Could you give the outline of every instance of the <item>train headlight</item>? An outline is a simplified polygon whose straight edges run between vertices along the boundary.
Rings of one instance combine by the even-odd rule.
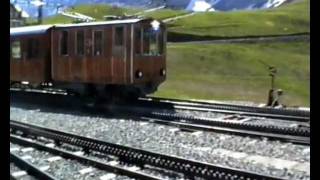
[[[160,75],[163,76],[167,75],[166,74],[166,70],[165,69],[161,69],[160,71]]]
[[[138,78],[142,78],[143,77],[143,73],[142,72],[138,70],[137,72],[136,70],[136,77]]]
[[[160,23],[156,20],[155,20],[151,22],[151,25],[154,31],[158,31],[160,26]]]

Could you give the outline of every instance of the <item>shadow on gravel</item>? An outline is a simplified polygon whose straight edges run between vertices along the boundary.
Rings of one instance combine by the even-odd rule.
[[[97,104],[94,99],[85,98],[86,99],[73,96],[61,95],[60,94],[50,95],[38,93],[28,92],[10,92],[10,107],[14,107],[23,109],[28,110],[35,110],[46,113],[50,113],[65,114],[77,116],[99,118],[118,118],[126,120],[134,120],[145,121],[142,117],[146,114],[150,113],[153,111],[159,111],[159,108],[165,108],[167,113],[175,113],[173,106],[169,104],[162,104],[161,107],[157,104],[152,102],[146,102],[142,103],[138,101],[134,102],[109,103],[107,102],[99,103]]]

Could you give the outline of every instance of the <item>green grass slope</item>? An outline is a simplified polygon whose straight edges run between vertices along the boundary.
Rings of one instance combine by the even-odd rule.
[[[141,9],[121,8],[117,7],[117,8],[107,5],[103,5],[99,4],[97,5],[81,5],[77,6],[73,9],[67,10],[68,11],[74,12],[81,13],[85,15],[90,16],[97,19],[99,21],[104,20],[102,16],[111,15],[118,15],[118,16],[126,14],[133,14],[138,12],[142,10]],[[68,23],[72,23],[73,19],[62,15],[56,15],[56,16],[45,18],[43,23],[46,24]]]
[[[146,17],[150,17],[161,20],[174,17],[186,14],[189,12],[182,10],[163,9],[160,9],[160,10],[149,12],[148,12],[141,14],[142,16]]]
[[[167,66],[168,76],[166,82],[160,86],[158,92],[154,95],[164,97],[191,98],[222,100],[239,100],[261,102],[266,102],[268,89],[270,88],[270,78],[266,67],[259,62],[258,59],[278,68],[278,74],[276,78],[276,87],[284,90],[284,103],[290,105],[309,105],[310,75],[309,71],[310,59],[309,43],[303,42],[297,42],[293,43],[272,43],[250,44],[214,44],[200,45],[172,44],[168,46]]]
[[[299,2],[285,5],[277,8],[265,10],[249,11],[219,12],[213,12],[201,13],[185,18],[183,18],[169,24],[170,28],[169,31],[178,33],[202,36],[234,37],[245,36],[273,35],[277,35],[299,33],[310,32],[310,0],[303,0]]]
[[[156,19],[160,19],[160,20],[185,14],[188,12],[181,10],[161,9],[156,11],[148,12],[143,12],[142,13],[143,9],[123,8],[118,7],[118,8],[113,7],[109,5],[103,5],[99,4],[101,5],[81,5],[77,6],[73,9],[66,10],[68,11],[81,13],[95,18],[99,21],[104,20],[103,16],[110,15],[115,15],[120,16],[125,14],[130,15],[140,12],[142,12],[139,16],[147,17],[151,17]],[[56,15],[56,16],[45,18],[43,24],[49,24],[68,23],[72,23],[73,19],[62,15]]]
[[[249,36],[272,35],[279,35],[301,33],[306,33],[310,32],[310,0],[303,0],[299,2],[285,5],[278,8],[270,9],[266,10],[248,11],[220,12],[214,12],[200,13],[168,23],[169,30],[169,34],[176,33],[186,36],[190,35],[199,36],[222,37],[236,37]],[[70,11],[81,13],[95,18],[99,21],[103,20],[103,16],[108,15],[113,15],[134,14],[143,11],[143,9],[121,8],[117,8],[107,5],[81,5]],[[161,9],[153,12],[142,13],[141,15],[145,17],[152,17],[158,19],[165,19],[186,14],[186,11],[182,10]],[[73,21],[72,19],[61,15],[57,15],[55,16],[44,19],[44,24],[69,23]]]

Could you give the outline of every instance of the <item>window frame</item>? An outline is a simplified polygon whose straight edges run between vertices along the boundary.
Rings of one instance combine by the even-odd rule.
[[[149,56],[158,56],[160,55],[159,46],[159,35],[160,35],[159,33],[155,33],[155,35],[153,36],[149,36],[150,39],[149,40],[150,45],[149,50]],[[153,49],[152,46],[153,44],[155,47],[155,52],[158,54],[152,54]],[[153,38],[155,38],[154,40],[153,42]]]
[[[27,56],[26,60],[36,59],[40,57],[40,42],[38,38],[28,38],[27,41],[27,51],[26,58]]]
[[[99,30],[93,30],[92,33],[92,55],[95,56],[103,56],[104,52],[104,43],[105,45],[104,40],[104,31],[101,29],[97,29]],[[99,55],[95,54],[95,49],[96,51],[95,47],[96,43],[95,45],[96,41],[95,43],[95,33],[97,32],[101,32],[101,53]]]
[[[21,60],[23,59],[22,54],[23,56],[22,49],[22,41],[20,40],[12,40],[12,43],[10,45],[10,54],[11,52],[10,56],[12,60],[22,61]],[[15,42],[18,42],[19,44],[20,57],[18,58],[13,56],[13,52],[12,49],[13,51],[13,46]]]
[[[141,55],[144,56],[150,56],[150,55],[145,53],[144,47],[145,43],[145,29],[148,29],[148,27],[142,27],[142,44],[141,42],[142,46],[141,49],[142,47]],[[149,37],[148,40],[150,43],[150,38]],[[150,48],[150,44],[149,42],[149,48]],[[150,49],[148,50],[150,51]]]
[[[152,27],[148,27],[144,26],[140,28],[142,29],[141,41],[141,56],[163,56],[164,52],[164,41],[165,33],[164,29],[160,26],[160,31],[155,34],[156,36],[155,42],[157,50],[157,54],[151,54],[151,36],[148,36],[149,46],[148,54],[147,52],[146,54],[144,50],[145,40],[145,32],[149,31]],[[162,46],[160,49],[161,41],[161,36],[162,38]],[[162,51],[162,52],[160,51],[161,49]],[[148,31],[145,31],[146,30]]]
[[[69,31],[67,30],[63,30],[59,32],[59,56],[69,56],[69,48],[68,44],[69,40]],[[66,54],[62,54],[62,45],[61,47],[62,43],[63,35],[65,34],[62,34],[66,32],[67,33],[66,44]]]
[[[75,52],[74,52],[76,56],[85,56],[86,52],[86,50],[85,45],[86,47],[85,40],[85,30],[76,30],[75,33]],[[78,47],[79,47],[78,44],[78,34],[79,32],[83,33],[83,40],[82,45],[83,43],[82,50],[82,54],[79,54]]]
[[[166,31],[164,27],[161,32],[161,34],[159,34],[159,38],[157,39],[161,40],[159,42],[159,47],[160,45],[159,49],[159,53],[161,57],[162,56],[167,53],[165,52],[166,48]]]
[[[136,45],[135,46],[135,55],[143,55],[143,51],[142,53],[143,49],[143,27],[139,26],[138,26],[134,28],[134,41],[139,41],[139,43],[140,47],[138,49]],[[136,35],[138,34],[136,34],[138,29],[139,33],[140,31],[139,40]],[[136,51],[139,49],[139,52]]]
[[[113,43],[112,43],[114,47],[119,47],[117,48],[121,47],[124,47],[125,45],[125,26],[123,25],[117,25],[119,26],[114,26],[113,37]],[[122,43],[121,45],[117,45],[116,40],[117,34],[117,30],[118,28],[122,28]]]

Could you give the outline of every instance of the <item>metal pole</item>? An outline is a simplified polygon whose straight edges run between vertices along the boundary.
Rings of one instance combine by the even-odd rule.
[[[277,72],[276,68],[272,66],[269,66],[269,74],[271,77],[271,89],[269,91],[268,103],[266,104],[269,106],[273,106],[278,104],[279,103],[275,102],[277,97],[275,97],[275,91],[274,89],[275,85],[274,87],[275,76]]]
[[[269,68],[270,74],[269,74],[271,77],[271,89],[274,89],[274,86],[275,76],[277,72],[277,69],[275,67],[271,66]]]
[[[275,78],[273,74],[271,77],[271,89],[274,89],[274,78]]]
[[[40,4],[38,8],[38,24],[42,24],[42,15],[43,17],[42,12],[42,6],[44,5]],[[43,0],[38,0],[41,2],[43,2]]]

